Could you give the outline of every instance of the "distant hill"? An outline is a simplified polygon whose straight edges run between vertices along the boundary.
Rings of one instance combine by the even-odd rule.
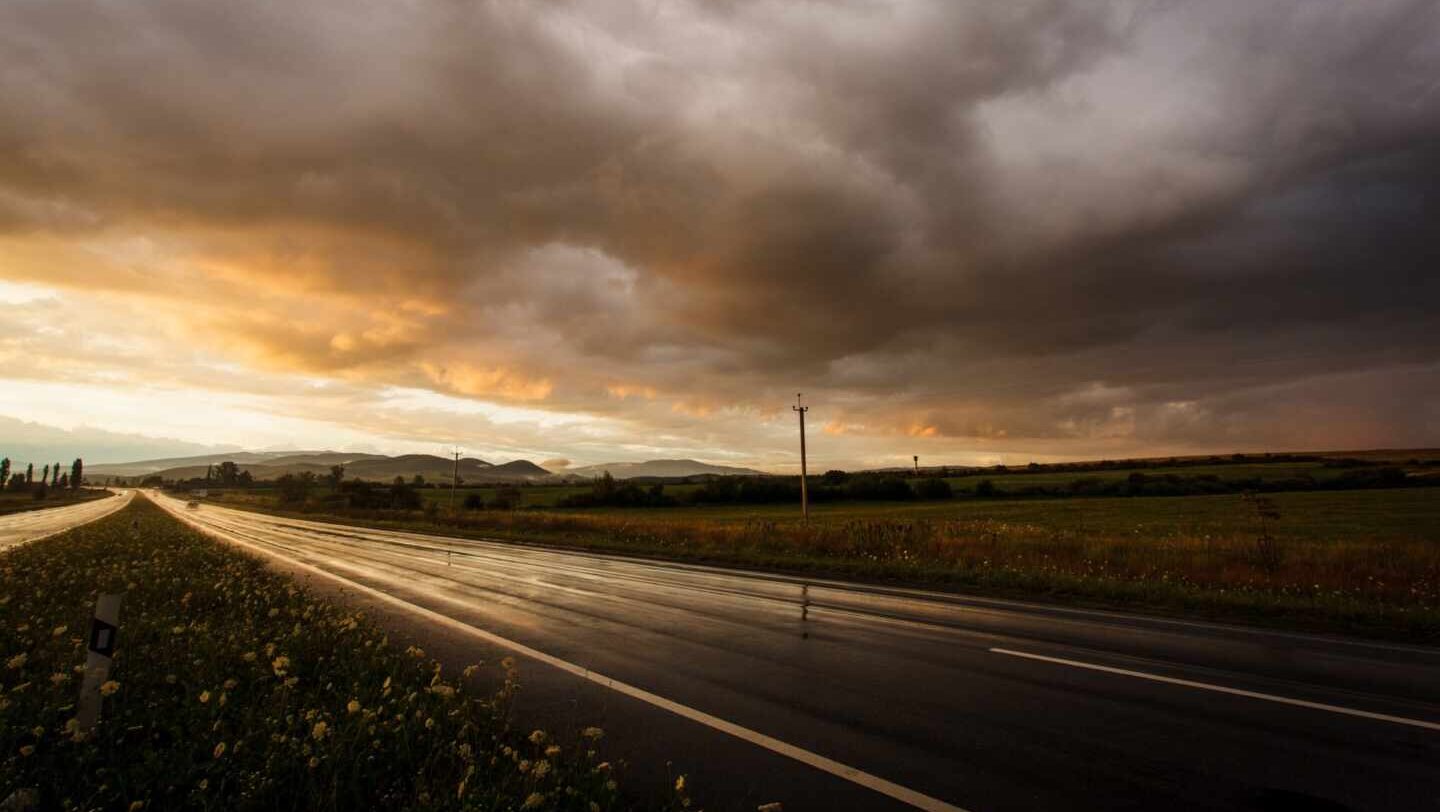
[[[231,460],[258,480],[272,480],[286,474],[313,473],[319,476],[327,476],[332,465],[344,464],[346,478],[388,482],[399,476],[409,480],[418,475],[432,482],[449,482],[454,468],[455,460],[435,455],[414,454],[393,456],[373,454],[319,451],[288,451],[284,452],[240,452],[192,457],[87,466],[86,473],[92,477],[117,476],[126,477],[158,475],[166,479],[187,479],[204,477],[210,466]],[[477,458],[461,458],[458,472],[464,483],[534,481],[551,478],[550,472],[526,460],[518,460],[498,466]]]
[[[694,476],[707,474],[720,475],[757,475],[762,472],[746,468],[715,465],[688,459],[667,459],[638,462],[620,462],[581,467],[562,472],[568,478],[575,477],[587,479],[601,476],[608,471],[615,479],[626,479],[647,477],[670,478]]]

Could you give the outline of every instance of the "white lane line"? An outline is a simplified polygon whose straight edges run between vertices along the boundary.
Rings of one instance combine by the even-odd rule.
[[[1235,688],[1214,684],[1130,670],[1073,660],[999,648],[990,648],[989,652],[1016,657],[1064,665],[1085,669],[1194,688],[1322,711],[1432,730],[1440,731],[1439,723],[1379,713]]]
[[[242,539],[167,508],[168,512],[195,528],[280,560],[289,564],[344,584],[348,587],[432,621],[497,645],[753,744],[928,812],[968,812],[961,808],[842,763],[604,675],[435,611],[257,544]]]

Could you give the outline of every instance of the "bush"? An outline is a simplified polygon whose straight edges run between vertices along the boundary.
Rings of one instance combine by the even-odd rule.
[[[947,480],[940,478],[927,478],[920,481],[915,487],[916,495],[922,499],[931,500],[950,499],[954,496],[953,488]]]

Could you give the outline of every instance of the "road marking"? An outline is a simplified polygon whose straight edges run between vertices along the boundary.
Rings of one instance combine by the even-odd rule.
[[[1240,689],[1214,684],[1130,670],[1073,660],[999,648],[990,648],[989,652],[1016,657],[1065,665],[1074,667],[1239,696],[1334,713],[1432,730],[1440,731],[1440,723],[1402,717]]]
[[[562,659],[371,587],[241,538],[166,507],[168,512],[195,528],[330,579],[427,619],[502,647],[704,725],[928,812],[968,812],[964,809],[756,731],[595,672]]]

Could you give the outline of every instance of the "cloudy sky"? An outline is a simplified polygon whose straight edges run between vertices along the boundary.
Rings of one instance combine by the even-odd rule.
[[[455,443],[482,457],[609,461],[680,456],[786,470],[795,467],[793,394],[807,393],[817,466],[1015,461],[1241,450],[1440,446],[1440,6],[1430,0],[1082,0],[496,2],[453,0],[254,2],[10,0],[0,5],[0,337],[0,446],[63,428],[165,449],[209,445],[435,451]]]

